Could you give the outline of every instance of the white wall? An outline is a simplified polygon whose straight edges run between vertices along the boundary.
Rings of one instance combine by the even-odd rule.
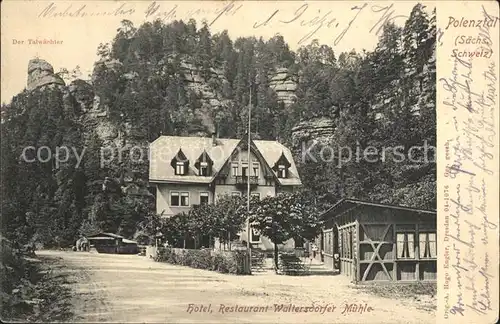
[[[157,184],[157,189],[156,210],[159,215],[163,212],[163,216],[172,216],[177,214],[181,212],[188,212],[193,205],[200,203],[200,192],[209,192],[209,203],[213,203],[213,196],[209,189],[208,184],[205,185],[201,184]],[[170,192],[189,192],[189,206],[170,206]]]

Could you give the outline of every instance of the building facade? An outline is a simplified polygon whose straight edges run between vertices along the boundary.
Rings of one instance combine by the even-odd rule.
[[[217,197],[224,195],[246,196],[249,180],[251,196],[257,196],[261,199],[267,196],[276,196],[279,192],[292,191],[302,185],[290,150],[277,141],[252,140],[249,144],[246,139],[224,139],[213,137],[190,137],[162,136],[150,144],[150,167],[149,182],[156,190],[156,212],[164,217],[169,217],[183,212],[187,212],[195,205],[216,203]],[[250,241],[252,245],[266,250],[273,249],[273,244],[268,240],[252,230]],[[240,241],[247,241],[248,235],[245,230],[240,235]],[[292,242],[285,244],[291,246]]]
[[[402,282],[437,281],[437,248],[436,211],[427,210],[391,205],[374,203],[352,199],[343,199],[323,214],[325,225],[320,236],[319,244],[321,252],[318,258],[322,258],[326,265],[333,270],[340,270],[340,273],[349,277],[355,282],[363,283],[370,282]],[[336,253],[339,258],[338,262],[334,262]]]

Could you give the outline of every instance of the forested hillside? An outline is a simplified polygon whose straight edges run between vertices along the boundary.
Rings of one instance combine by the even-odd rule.
[[[254,138],[278,140],[293,148],[304,187],[317,195],[317,202],[325,208],[342,197],[347,197],[426,208],[435,208],[436,169],[434,162],[397,161],[387,154],[385,161],[371,162],[338,156],[318,158],[328,144],[336,153],[371,146],[380,148],[401,146],[405,154],[413,146],[435,145],[436,136],[435,97],[435,11],[429,16],[421,5],[416,5],[403,27],[387,24],[375,49],[369,52],[336,53],[330,46],[313,42],[293,53],[281,35],[268,40],[250,37],[231,40],[226,32],[212,35],[208,27],[192,20],[186,23],[179,21],[166,24],[158,21],[135,27],[128,21],[123,22],[113,41],[98,48],[99,59],[96,63],[90,80],[74,80],[66,85],[61,80],[68,75],[53,73],[51,66],[38,60],[30,62],[28,88],[2,108],[1,178],[2,212],[2,235],[24,242],[35,241],[49,245],[70,244],[79,234],[99,229],[133,236],[153,210],[154,199],[147,190],[148,172],[147,154],[140,163],[127,158],[131,146],[144,147],[161,135],[207,136],[215,130],[221,138],[240,138],[246,131],[249,98],[252,91],[252,133]],[[71,153],[67,162],[55,165],[54,149],[61,146],[73,147],[79,154],[85,149],[82,162]],[[102,147],[122,148],[124,159],[110,159],[108,164],[101,168],[100,151]],[[48,146],[35,161],[29,163],[21,158],[23,148]],[[320,141],[309,152],[318,159],[302,159],[303,145],[312,140]],[[29,159],[36,158],[36,150],[28,150],[26,155]]]

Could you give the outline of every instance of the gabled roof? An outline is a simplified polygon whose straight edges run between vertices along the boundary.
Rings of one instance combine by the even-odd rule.
[[[99,238],[103,237],[116,238],[114,239],[119,238],[123,239],[125,237],[116,234],[104,232],[101,232],[96,234],[87,236],[87,238]]]
[[[264,174],[270,174],[276,182],[280,182],[278,178],[271,168],[268,161],[264,157],[256,146],[255,142],[252,139],[249,146],[248,143],[247,132],[242,140],[240,140],[238,144],[231,154],[226,160],[219,170],[214,174],[214,178],[217,177],[221,170],[223,170],[227,164],[231,162],[230,160],[233,155],[237,153],[237,149],[245,150],[249,147],[251,152],[255,155],[259,161],[264,161],[262,166],[264,170],[265,168]]]
[[[150,161],[149,176],[150,182],[181,183],[211,183],[215,177],[209,177],[199,176],[197,171],[194,167],[194,163],[189,165],[187,175],[175,175],[174,169],[170,165],[171,160],[175,157],[180,148],[188,160],[195,162],[200,156],[205,151],[213,162],[212,168],[214,175],[220,171],[237,147],[241,140],[237,139],[229,139],[217,138],[217,145],[214,146],[210,137],[190,137],[168,136],[161,136],[150,144],[149,161]],[[301,181],[290,150],[280,143],[275,141],[257,140],[251,140],[268,165],[273,166],[280,157],[282,153],[291,164],[289,171],[289,178],[283,179],[278,179],[281,185],[301,185]]]
[[[386,204],[378,203],[371,202],[348,198],[339,201],[333,206],[322,214],[322,218],[335,217],[341,214],[345,211],[357,206],[362,205],[391,209],[403,210],[423,214],[432,215],[436,215],[437,212],[435,210],[431,210],[421,209],[403,206]]]

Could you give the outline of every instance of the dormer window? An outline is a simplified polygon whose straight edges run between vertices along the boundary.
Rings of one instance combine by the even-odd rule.
[[[174,169],[175,176],[176,175],[184,175],[188,174],[189,162],[187,158],[182,151],[180,149],[176,156],[172,159],[171,164],[171,165]]]
[[[195,166],[198,170],[198,175],[201,176],[209,176],[212,174],[212,170],[213,162],[208,155],[208,154],[205,150],[196,161]]]
[[[208,176],[208,163],[206,162],[202,162],[200,163],[199,174],[201,176]]]
[[[277,174],[278,178],[287,178],[287,171],[288,171],[285,165],[280,165],[278,166],[278,170]]]
[[[289,169],[291,165],[291,164],[285,156],[283,152],[282,153],[280,157],[276,162],[273,168],[273,169],[276,173],[278,178],[288,178]]]
[[[184,175],[185,173],[185,163],[183,162],[177,162],[176,165],[175,174],[178,175]]]

